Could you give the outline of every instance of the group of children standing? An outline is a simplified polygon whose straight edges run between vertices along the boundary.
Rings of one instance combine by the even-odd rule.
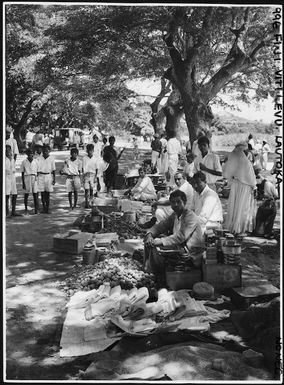
[[[26,149],[27,158],[23,160],[20,169],[22,176],[22,185],[24,192],[25,215],[28,213],[28,198],[30,193],[33,194],[34,204],[34,213],[37,214],[39,209],[38,196],[39,191],[41,194],[41,199],[43,208],[42,213],[50,213],[49,207],[50,205],[50,194],[53,190],[53,186],[55,183],[55,170],[56,170],[54,158],[49,155],[50,151],[50,146],[45,144],[42,148],[42,155],[37,154],[36,159],[33,149]],[[5,175],[6,203],[6,216],[10,216],[9,203],[10,195],[12,195],[12,209],[11,216],[20,216],[16,212],[17,189],[16,184],[16,174],[15,162],[12,151],[11,146],[6,144]]]
[[[94,137],[94,143],[89,143],[86,147],[87,154],[80,159],[79,156],[79,150],[75,147],[70,149],[70,156],[64,162],[64,164],[59,173],[66,176],[66,187],[70,209],[76,208],[78,199],[78,194],[83,183],[85,194],[85,208],[89,208],[91,200],[97,191],[104,192],[106,188],[104,177],[104,173],[110,165],[103,158],[103,145],[99,142],[97,137]],[[42,146],[36,146],[32,149],[30,148],[26,150],[27,158],[23,160],[20,169],[22,176],[22,187],[24,191],[24,196],[25,214],[28,214],[28,202],[29,194],[33,194],[34,206],[34,213],[38,214],[39,210],[38,193],[41,193],[42,213],[50,214],[50,194],[53,190],[56,180],[55,176],[56,168],[54,159],[50,154],[50,145],[44,145]],[[6,193],[6,216],[20,216],[16,212],[16,202],[17,196],[15,158],[14,160],[11,145],[6,144],[6,161],[5,165]],[[10,197],[11,195],[12,211],[10,215],[9,204]]]

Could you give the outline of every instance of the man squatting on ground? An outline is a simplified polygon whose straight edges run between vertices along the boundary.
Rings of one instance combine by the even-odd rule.
[[[162,284],[165,282],[165,268],[164,259],[159,253],[156,246],[185,246],[190,253],[200,259],[200,264],[201,262],[202,251],[204,250],[204,240],[200,224],[198,218],[194,212],[186,208],[186,196],[184,192],[177,189],[170,194],[170,201],[173,212],[169,217],[150,228],[146,234],[144,241],[145,248],[144,261],[145,270],[152,272],[156,275],[157,281]],[[161,236],[164,234],[168,234],[172,234],[168,236]]]

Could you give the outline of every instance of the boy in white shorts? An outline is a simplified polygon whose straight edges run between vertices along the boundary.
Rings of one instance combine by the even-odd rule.
[[[94,145],[92,144],[88,144],[86,148],[87,152],[87,155],[83,157],[83,174],[84,178],[85,200],[85,208],[89,208],[90,207],[89,203],[89,199],[93,198],[94,189],[96,192],[97,184],[97,158],[95,158],[94,153]]]
[[[55,183],[55,172],[56,168],[55,165],[55,161],[53,157],[49,155],[50,151],[50,145],[44,145],[43,148],[42,155],[37,158],[38,168],[38,191],[41,192],[41,198],[43,206],[43,209],[42,213],[50,214],[49,208],[50,202],[50,194],[53,190],[53,186]]]
[[[12,196],[11,201],[12,207],[12,211],[11,216],[20,216],[22,215],[16,213],[17,188],[16,187],[16,178],[15,174],[16,172],[15,165],[15,161],[13,157],[12,149],[10,145],[6,145],[5,150],[6,155],[5,160],[5,184],[6,206],[6,216],[9,216],[9,199],[11,194]]]
[[[34,213],[37,214],[38,212],[38,191],[37,180],[38,164],[34,157],[34,152],[30,149],[26,149],[27,158],[22,162],[20,170],[22,174],[22,186],[25,191],[24,198],[25,214],[28,214],[28,201],[29,193],[33,193],[34,205]]]
[[[66,175],[66,189],[68,194],[68,198],[71,210],[76,208],[78,196],[78,192],[80,191],[81,186],[81,182],[80,178],[82,170],[82,161],[78,157],[79,152],[77,148],[71,148],[70,153],[70,158],[65,159],[64,165],[59,174]],[[72,207],[72,193],[74,193],[74,204]]]

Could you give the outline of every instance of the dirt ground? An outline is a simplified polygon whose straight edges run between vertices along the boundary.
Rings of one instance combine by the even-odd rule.
[[[90,363],[88,357],[66,358],[59,358],[59,348],[62,324],[64,320],[64,308],[67,302],[65,294],[60,288],[59,284],[73,268],[75,263],[80,261],[80,256],[63,254],[57,254],[53,252],[53,235],[71,229],[75,219],[86,211],[83,207],[83,191],[80,197],[80,208],[72,211],[68,210],[68,204],[64,177],[57,175],[55,188],[51,198],[52,215],[42,214],[18,217],[7,219],[4,234],[6,238],[6,291],[4,295],[4,306],[6,306],[6,358],[4,371],[8,380],[66,380],[87,367]],[[248,244],[243,252],[242,261],[243,265],[256,272],[261,277],[269,279],[275,286],[279,287],[280,262],[279,253],[279,246],[259,245]],[[17,177],[18,193],[18,213],[24,213],[23,195],[19,173]],[[58,170],[69,152],[54,152]],[[129,159],[127,152],[121,162],[127,163]],[[20,154],[17,161],[18,166],[25,156]],[[279,212],[275,224],[276,228],[280,226]],[[30,197],[31,210],[32,212],[32,201]]]

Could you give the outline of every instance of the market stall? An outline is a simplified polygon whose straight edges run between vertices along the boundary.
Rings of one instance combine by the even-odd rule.
[[[202,254],[202,263],[196,267],[193,257],[183,248],[160,248],[160,253],[165,257],[166,273],[166,287],[159,287],[155,276],[144,270],[144,247],[143,240],[145,231],[138,226],[150,216],[151,206],[141,202],[130,200],[118,194],[117,198],[95,199],[89,213],[78,218],[74,223],[75,229],[65,234],[57,234],[54,239],[56,247],[62,242],[60,250],[66,245],[72,248],[72,253],[79,255],[81,259],[64,283],[64,289],[68,298],[60,345],[60,357],[79,356],[113,349],[127,338],[152,339],[167,335],[174,345],[181,342],[178,336],[184,332],[187,337],[201,338],[206,345],[199,348],[202,356],[202,348],[207,349],[212,337],[214,343],[224,346],[224,341],[218,342],[212,336],[224,321],[228,342],[235,342],[239,353],[237,358],[244,366],[245,373],[253,373],[249,359],[241,354],[249,349],[251,345],[246,345],[242,339],[230,334],[226,328],[235,318],[231,316],[238,310],[245,311],[254,303],[269,301],[280,296],[279,290],[267,282],[258,282],[257,290],[246,275],[246,270],[242,269],[240,256],[243,248],[243,238],[236,237],[225,230],[208,230],[205,234],[206,247]],[[228,367],[224,364],[227,351],[216,362],[210,361],[210,368],[222,374],[223,378],[231,379],[232,374],[225,376]],[[253,350],[251,361],[256,362],[257,369],[254,373],[258,379],[267,374],[257,372],[263,364],[264,354]],[[97,370],[92,374],[87,370],[82,379],[104,379],[109,377],[99,377]],[[134,377],[128,372],[127,376],[111,378],[125,379]],[[145,376],[138,370],[138,378],[152,378]],[[192,343],[186,348],[191,350]],[[157,379],[159,374],[151,376]],[[239,326],[237,320],[235,326]]]

